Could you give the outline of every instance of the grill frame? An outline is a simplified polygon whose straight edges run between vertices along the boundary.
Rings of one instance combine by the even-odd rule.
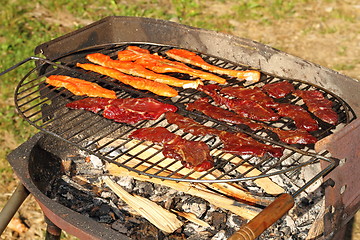
[[[309,150],[299,150],[298,148],[277,142],[254,133],[237,126],[226,124],[220,121],[217,121],[198,113],[185,110],[185,104],[191,99],[192,101],[206,95],[194,90],[179,90],[179,95],[178,99],[173,98],[171,101],[167,98],[157,96],[151,93],[139,91],[118,83],[119,82],[110,78],[80,70],[75,68],[76,62],[83,62],[87,53],[100,52],[114,57],[118,51],[125,49],[129,45],[137,45],[133,43],[128,43],[124,44],[113,44],[97,46],[83,50],[78,50],[74,53],[70,53],[66,54],[65,59],[75,54],[79,58],[65,63],[62,56],[56,59],[60,64],[39,59],[37,63],[37,70],[30,71],[41,74],[37,78],[26,81],[30,73],[23,78],[16,90],[15,101],[18,112],[31,124],[43,131],[54,136],[59,137],[71,144],[99,157],[104,160],[126,168],[129,170],[152,177],[156,177],[168,180],[196,182],[232,182],[254,180],[258,178],[272,176],[286,173],[319,161],[325,161],[329,163],[327,167],[297,191],[296,195],[314,182],[319,178],[327,173],[337,165],[338,160],[318,154],[312,151],[310,147],[304,147]],[[57,123],[57,116],[51,119],[58,107],[62,105],[70,99],[73,100],[79,98],[64,90],[58,91],[54,88],[49,89],[42,81],[43,76],[53,74],[76,75],[73,76],[103,84],[107,87],[112,87],[117,91],[118,97],[152,97],[164,102],[172,104],[178,107],[185,116],[191,116],[195,118],[205,120],[205,124],[210,122],[216,127],[226,128],[227,131],[244,132],[261,141],[284,147],[291,152],[283,155],[301,154],[292,158],[301,160],[302,156],[310,157],[310,160],[300,161],[287,169],[283,169],[273,172],[249,177],[245,176],[247,172],[237,177],[229,177],[227,173],[250,161],[244,158],[241,163],[234,166],[231,170],[224,173],[222,177],[209,180],[206,177],[207,173],[198,178],[186,178],[191,172],[183,178],[171,177],[173,175],[163,176],[140,171],[135,168],[126,166],[127,164],[118,163],[116,159],[127,155],[127,153],[120,153],[114,160],[107,158],[114,150],[101,155],[101,150],[114,141],[111,141],[100,147],[95,151],[91,150],[92,143],[83,148],[81,143],[74,142],[71,139],[82,132],[87,131],[86,126],[77,133],[64,138],[61,133],[57,133],[55,130],[43,128],[43,125],[37,125],[38,120],[43,120],[43,117],[32,121],[30,118],[39,114],[45,112],[45,128],[53,120]],[[300,89],[316,89],[331,97],[333,101],[336,100],[337,108],[343,108],[338,112],[342,113],[345,112],[345,119],[340,122],[348,123],[356,117],[353,111],[342,99],[322,88],[300,81],[289,80]],[[49,95],[52,98],[54,94],[56,102],[59,95],[64,95],[64,99],[59,99],[60,104],[51,102],[49,107],[50,111],[42,107],[35,113],[27,116],[24,112],[32,108],[25,107],[25,110],[21,108],[37,98],[43,99]],[[246,66],[242,66],[217,57],[201,54],[204,59],[215,65],[232,69],[242,70],[247,69]],[[243,85],[246,87],[259,86],[269,82],[285,80],[262,74],[262,80],[256,83],[248,84],[232,78],[228,78],[228,85]],[[28,98],[33,95],[36,90],[20,98],[20,95],[29,90],[27,85],[39,80],[41,81],[34,86],[40,88],[38,97],[31,98],[23,104],[19,105],[22,100]],[[174,47],[155,44],[141,44],[140,47],[147,48],[151,51],[164,55],[165,51]],[[61,120],[58,124],[65,123],[63,125],[72,126],[65,131],[70,130],[71,135],[73,125],[71,121],[80,118],[85,113],[85,121],[91,120],[92,114],[81,112],[77,115],[71,116],[69,122],[65,122]],[[134,127],[117,123],[120,128],[129,128],[124,135],[122,132],[117,138],[126,139],[126,134],[131,131],[146,126],[145,121],[142,121]],[[262,163],[268,162],[272,162],[271,158],[250,162],[254,166],[250,171],[256,167],[264,167]],[[322,134],[329,134],[333,127],[328,125],[323,128],[317,138],[323,138]],[[169,169],[157,164],[149,167],[148,171],[155,167],[160,167],[159,174]],[[268,171],[276,167],[280,163],[287,160],[287,158],[283,158],[274,162],[273,167],[268,167]],[[161,118],[157,121],[150,121],[152,126],[165,125],[160,123],[165,119]],[[101,121],[110,121],[108,120],[94,118],[94,121],[87,125],[92,126]],[[60,118],[72,111],[60,110]],[[285,120],[281,127],[286,129],[291,122]],[[45,99],[44,101],[34,105],[34,107],[47,104]],[[214,137],[208,138],[200,138],[200,140],[213,141]],[[188,79],[188,76],[183,76],[178,74],[176,77]],[[286,99],[291,102],[297,102],[300,98],[296,98],[292,100]],[[189,134],[185,134],[180,131],[181,135],[186,137]],[[105,138],[110,134],[105,134],[100,139]],[[198,136],[190,139],[199,140]],[[116,148],[118,149],[125,145],[126,141],[124,144]],[[181,171],[181,168],[177,168],[176,172]],[[130,158],[137,159],[137,155]],[[52,116],[47,116],[46,111]],[[85,138],[93,138],[91,135]],[[58,69],[52,70],[55,66]],[[46,121],[47,117],[51,121]],[[143,159],[143,164],[147,161]],[[79,126],[83,125],[80,121]],[[118,92],[119,89],[124,92]],[[269,125],[274,124],[269,122]]]

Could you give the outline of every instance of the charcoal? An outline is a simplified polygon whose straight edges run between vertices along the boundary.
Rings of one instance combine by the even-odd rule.
[[[131,177],[122,177],[117,181],[117,185],[118,184],[126,190],[129,191],[131,191],[134,187],[135,182],[133,178]]]
[[[210,239],[208,238],[212,235],[210,232],[206,231],[206,228],[193,223],[189,223],[185,225],[183,231],[188,240],[191,239],[195,240],[196,239],[200,240],[204,239]]]
[[[99,218],[98,222],[102,223],[111,224],[113,221],[113,219],[111,215],[110,214],[108,215],[103,215],[99,216]]]
[[[171,240],[184,240],[187,238],[182,234],[173,234],[166,237],[168,238],[166,239]]]
[[[110,205],[111,210],[115,215],[117,218],[122,219],[124,218],[124,214],[122,212],[115,204],[115,203],[110,200],[109,203],[109,207]]]
[[[246,223],[246,221],[237,215],[236,215],[232,213],[228,214],[228,216],[226,224],[228,226],[231,228],[238,228]]]
[[[189,198],[184,201],[183,200],[182,210],[186,212],[190,212],[195,214],[197,217],[201,217],[206,211],[207,210],[206,201],[200,198],[196,197],[189,197]]]
[[[123,221],[119,220],[115,221],[114,221],[111,226],[111,229],[112,227],[115,231],[116,230],[121,233],[127,235],[128,231],[128,228],[124,225]]]
[[[139,181],[127,176],[123,177],[115,177],[114,180],[127,191],[132,194],[136,194],[149,199],[167,209],[193,213],[200,219],[210,224],[211,228],[201,226],[179,217],[185,224],[173,233],[164,233],[129,207],[124,201],[102,183],[103,169],[94,169],[92,161],[84,161],[85,153],[81,153],[81,157],[72,156],[68,158],[63,167],[64,173],[51,187],[47,193],[53,199],[61,204],[70,208],[101,223],[109,225],[113,229],[133,239],[153,239],[176,240],[188,239],[193,240],[225,240],[248,221],[235,214],[213,206],[201,198],[192,196],[168,187],[147,182]],[[257,240],[304,239],[323,203],[324,192],[322,187],[318,187],[312,192],[302,192],[299,197],[295,199],[295,207],[285,216],[274,224],[261,235]],[[287,175],[273,176],[272,179],[290,192],[296,191],[295,183],[303,184],[300,176],[304,174],[300,171]],[[252,192],[257,193],[263,192],[252,180],[240,183]],[[226,164],[225,168],[231,171],[231,164]],[[289,177],[295,178],[293,183]],[[239,174],[234,172],[235,176]]]
[[[99,214],[104,215],[108,214],[110,211],[110,206],[105,204],[102,204],[99,209]]]
[[[291,235],[291,228],[288,226],[284,226],[281,230],[281,234],[286,238],[290,237]]]
[[[205,240],[209,239],[209,234],[205,233],[197,233],[199,234],[194,234],[188,237],[187,240]]]
[[[224,229],[226,227],[226,223],[227,219],[226,213],[220,212],[214,212],[212,215],[212,224],[210,225],[215,226],[216,226],[217,229]]]
[[[138,226],[137,230],[132,233],[131,236],[133,239],[137,239],[141,240],[146,239],[152,240],[165,239],[165,237],[164,233],[163,233],[153,225],[147,222],[143,222]]]
[[[149,197],[149,196],[153,195],[154,189],[153,184],[152,184],[148,182],[143,182],[139,181],[136,186],[133,190],[135,193],[141,195],[145,197]]]

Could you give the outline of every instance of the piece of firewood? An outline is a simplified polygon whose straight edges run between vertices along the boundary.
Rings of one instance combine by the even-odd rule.
[[[130,206],[146,219],[164,232],[171,233],[175,231],[184,224],[179,220],[175,214],[167,210],[155,203],[147,199],[140,196],[130,194],[113,181],[108,176],[104,176],[103,180],[110,189]]]
[[[188,220],[201,226],[211,228],[211,225],[204,221],[198,218],[197,218],[195,214],[190,212],[180,212],[175,210],[171,210],[174,212],[178,215],[187,219]]]
[[[267,193],[275,196],[284,193],[285,191],[282,187],[272,181],[270,178],[266,177],[262,177],[255,180],[254,181],[255,184],[260,187]],[[249,177],[258,176],[262,174],[263,173],[259,170],[253,167],[251,164],[247,163],[242,163],[242,164],[238,166],[235,170],[239,172],[240,173],[246,173],[244,177]],[[221,152],[220,150],[216,150],[216,154],[220,156],[224,159],[228,160],[232,163],[237,164],[241,163],[244,160],[231,154]]]
[[[170,180],[163,180],[159,178],[152,178],[144,175],[140,175],[134,172],[118,166],[112,163],[106,165],[106,169],[110,175],[117,176],[130,176],[138,180],[151,182],[156,184],[160,184],[188,194],[202,198],[217,207],[226,209],[248,220],[249,220],[256,216],[261,210],[261,209],[241,203],[227,197],[226,197],[204,188],[200,184],[185,182],[178,182]],[[157,170],[153,169],[149,173]]]

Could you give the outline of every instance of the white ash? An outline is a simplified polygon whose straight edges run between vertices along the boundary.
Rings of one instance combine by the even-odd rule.
[[[72,199],[73,201],[74,197],[70,192],[68,192],[63,196],[67,198],[66,199],[71,201]]]
[[[227,237],[225,230],[220,230],[219,232],[214,235],[211,239],[212,240],[224,240],[228,239],[228,235]]]
[[[106,199],[99,197],[94,197],[93,202],[95,205],[99,205],[99,206],[103,204],[108,204],[109,201]]]
[[[232,213],[231,212],[228,216],[226,224],[228,226],[231,228],[235,229],[239,229],[244,223],[244,220],[239,217],[239,216]]]
[[[152,183],[147,182],[143,181],[138,181],[136,185],[134,186],[133,191],[136,194],[146,197],[152,196],[154,191],[154,187]]]
[[[100,196],[103,198],[107,199],[111,197],[112,193],[111,192],[107,192],[103,191],[103,193],[102,191]]]
[[[224,167],[224,172],[225,170],[228,174],[229,175],[233,176],[235,177],[241,175],[234,169],[235,167],[235,165],[231,163],[227,163]]]
[[[123,176],[118,178],[120,179],[116,181],[117,184],[124,188],[128,191],[133,189],[135,183],[133,178],[129,176]]]
[[[184,201],[182,206],[182,210],[185,212],[189,212],[193,213],[199,218],[205,213],[207,209],[207,205],[205,201],[199,198],[189,198],[190,201]]]
[[[186,235],[188,240],[192,239],[193,240],[208,240],[211,236],[212,235],[210,232],[206,231],[207,229],[206,227],[200,226],[196,224],[189,222],[184,225],[183,231],[185,235]]]
[[[90,155],[89,158],[90,161],[95,169],[101,169],[103,167],[103,163],[101,159],[94,155]]]
[[[179,193],[180,192],[172,188],[165,186],[156,184],[155,186],[154,184],[154,196],[163,196],[164,194],[169,197],[170,197],[176,194],[181,194],[181,192]]]

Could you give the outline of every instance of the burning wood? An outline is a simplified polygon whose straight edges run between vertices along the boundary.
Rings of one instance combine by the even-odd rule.
[[[180,212],[175,210],[171,210],[174,212],[178,215],[187,219],[190,221],[191,221],[201,226],[209,228],[212,226],[207,223],[207,222],[200,220],[202,219],[197,218],[195,214],[188,212]]]
[[[159,164],[158,168],[164,167],[168,164],[172,164],[167,168],[174,171],[180,169],[179,163],[170,161],[172,160],[159,162],[160,159],[164,159],[161,153],[156,153],[157,150],[155,146],[150,148],[146,143],[144,143],[135,147],[129,145],[139,144],[139,142],[135,142],[131,141],[125,145],[131,149],[128,154],[134,154],[143,159],[147,159],[147,162]],[[255,203],[259,203],[260,199],[258,199],[254,196],[250,196],[245,189],[237,184],[229,182],[230,183],[213,183],[211,187],[213,187],[217,190],[233,197]],[[279,185],[273,182],[268,178],[261,178],[254,181],[258,186],[263,188],[265,192],[273,195],[277,195],[282,193],[285,191]],[[240,173],[246,173],[247,177],[260,175],[262,171],[260,171],[249,164],[243,164],[236,168]],[[219,150],[215,149],[211,151],[211,155],[220,156],[226,160],[230,159],[230,162],[237,164],[244,160],[231,154],[224,153]],[[178,170],[177,173],[194,179],[201,178],[203,174],[198,172],[182,168],[179,172]],[[203,177],[205,179],[210,180],[214,180],[222,174],[219,170],[215,170]],[[148,153],[144,152],[144,148],[149,148]],[[138,154],[139,152],[142,152],[139,156]],[[249,173],[248,171],[252,168],[252,169]]]
[[[122,199],[141,215],[152,223],[164,232],[171,233],[178,229],[183,223],[177,219],[176,215],[172,213],[153,202],[145,198],[136,195],[132,195],[127,192],[122,188],[110,179],[110,178],[106,176],[102,179],[112,191],[113,191]]]
[[[133,177],[138,180],[151,182],[173,188],[173,189],[195,196],[200,197],[206,200],[210,203],[220,208],[224,208],[248,220],[252,219],[254,217],[259,213],[260,209],[255,208],[244,204],[238,203],[232,199],[220,195],[206,189],[197,184],[192,184],[185,182],[177,182],[169,180],[162,180],[158,178],[152,178],[143,175],[139,175],[134,172],[130,172],[124,168],[116,166],[115,164],[108,164],[106,168],[111,175],[118,176],[129,176]]]
[[[262,178],[261,178],[254,180],[254,184],[255,183],[260,187],[267,193],[273,195],[278,195],[285,192],[285,190],[277,184],[273,182],[270,178],[266,177]],[[239,173],[245,174],[246,177],[260,176],[263,173],[251,165],[246,163],[243,163],[236,168],[236,171],[241,172]],[[234,157],[233,155],[225,153],[221,153],[221,151],[219,150],[214,150],[216,151],[212,153],[215,154],[215,152],[219,152],[219,153],[223,159],[229,160],[231,163],[238,164],[244,161],[244,160],[238,157]]]
[[[165,158],[161,152],[163,150],[156,146],[151,145],[135,140],[128,141],[122,140],[117,140],[112,143],[113,146],[123,145],[127,150],[127,154],[122,156],[120,162],[139,170],[139,166],[146,166],[145,172],[149,171],[149,169],[157,169],[160,173],[166,169],[174,172],[168,175],[169,176],[176,172],[176,173],[191,179],[215,180],[219,174],[218,175],[216,170],[210,173],[215,173],[215,176],[210,174],[203,175],[203,173],[194,171],[183,167],[179,161]],[[230,183],[213,183],[208,186],[226,195],[234,197],[238,200],[261,205],[266,205],[270,202],[265,198],[261,198],[254,195],[242,188],[237,184],[228,182]]]

